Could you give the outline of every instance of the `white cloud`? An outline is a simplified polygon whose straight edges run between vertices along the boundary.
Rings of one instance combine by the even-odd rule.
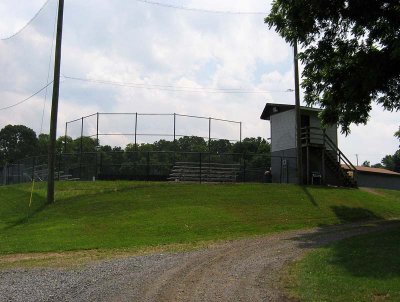
[[[294,87],[293,81],[292,50],[280,37],[263,23],[264,15],[253,16],[209,14],[169,9],[133,1],[113,0],[89,0],[85,1],[72,0],[66,1],[65,8],[62,72],[66,75],[131,83],[197,87],[235,88],[284,91]],[[66,80],[62,83],[58,134],[63,135],[65,122],[96,112],[116,112],[179,113],[243,121],[243,135],[269,137],[269,124],[258,119],[266,102],[294,103],[294,93],[273,92],[264,94],[230,94],[175,92],[152,89],[129,88]],[[24,99],[46,83],[56,1],[50,0],[49,5],[28,28],[15,38],[0,43],[0,64],[2,72],[0,79],[0,96],[2,106]],[[356,153],[370,153],[368,159],[374,162],[379,161],[381,154],[393,154],[397,143],[392,134],[398,127],[399,121],[395,114],[382,113],[380,108],[373,108],[370,125],[363,127],[354,127],[351,136],[340,140],[340,146],[350,156]],[[8,36],[26,23],[45,1],[18,1],[4,0],[0,5],[0,36]],[[10,111],[0,112],[0,128],[9,123],[24,123],[39,132],[43,101],[43,93],[27,103]],[[268,11],[271,1],[247,0],[236,1],[186,0],[170,0],[173,4],[206,9],[238,11]],[[150,120],[141,122],[146,131],[162,131],[169,123]],[[237,137],[238,128],[215,125],[216,136]],[[128,121],[103,121],[102,125],[111,128],[117,124],[131,126]],[[181,123],[196,133],[205,127],[201,124]],[[116,138],[111,142],[124,144],[132,138]],[[45,117],[45,130],[48,131],[49,99]],[[113,130],[122,132],[123,128]]]

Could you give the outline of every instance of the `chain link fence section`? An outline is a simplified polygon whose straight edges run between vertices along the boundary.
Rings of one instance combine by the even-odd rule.
[[[262,154],[249,154],[193,152],[158,151],[107,152],[99,150],[98,152],[74,153],[61,153],[57,155],[55,177],[58,181],[69,181],[80,180],[84,181],[103,180],[128,180],[151,181],[181,181],[204,182],[267,182],[288,183],[296,174],[295,159],[286,157],[274,157]],[[7,185],[32,182],[32,180],[39,181],[47,181],[47,156],[39,156],[25,159],[0,168],[0,185]],[[275,167],[271,171],[271,161],[285,163]]]
[[[209,142],[209,146],[211,146],[210,142],[225,138],[231,142],[242,142],[242,122],[206,117],[187,115],[174,113],[170,114],[120,113],[96,113],[66,123],[65,128],[64,153],[68,153],[67,146],[67,137],[81,138],[88,137],[96,139],[97,144],[107,145],[125,145],[129,143],[136,145],[143,143],[149,143],[161,139],[175,141],[182,137],[191,136],[200,137]]]

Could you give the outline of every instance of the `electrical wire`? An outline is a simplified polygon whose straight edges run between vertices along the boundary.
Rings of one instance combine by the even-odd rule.
[[[5,41],[10,39],[16,36],[26,29],[38,16],[48,4],[51,0],[47,0],[37,12],[25,25],[16,32],[10,36],[9,36],[5,38],[0,38],[0,41]]]
[[[241,15],[264,15],[267,13],[265,12],[252,12],[232,11],[221,11],[205,9],[187,7],[174,5],[172,4],[163,3],[155,1],[145,0],[134,0],[138,2],[139,2],[158,6],[173,9],[192,11],[204,13],[222,14]]]
[[[27,98],[19,102],[12,105],[1,108],[0,107],[0,111],[2,111],[13,108],[26,102],[34,97],[43,91],[54,82],[52,81],[45,86]]]
[[[54,24],[53,31],[52,45],[51,46],[49,62],[48,67],[48,71],[47,78],[46,82],[48,83],[50,79],[50,74],[51,64],[53,56],[53,50],[54,46],[56,29],[57,25],[57,14],[55,14]],[[45,94],[45,96],[43,104],[42,114],[41,121],[40,134],[44,133],[43,132],[43,128],[45,111],[47,100],[48,91],[48,87],[46,87]]]
[[[66,79],[77,81],[108,85],[127,87],[144,89],[153,90],[158,90],[176,92],[182,92],[205,93],[215,93],[238,94],[253,94],[278,93],[290,93],[294,91],[292,89],[284,90],[255,90],[235,88],[220,88],[198,87],[181,86],[165,85],[146,84],[136,83],[132,83],[91,79],[77,77],[73,77],[69,76],[63,74],[62,76]]]

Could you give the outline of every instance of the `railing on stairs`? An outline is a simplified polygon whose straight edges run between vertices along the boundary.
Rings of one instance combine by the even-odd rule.
[[[322,129],[314,127],[305,127],[301,129],[301,138],[302,146],[318,146],[322,147],[325,152],[324,153],[333,163],[337,164],[337,170],[344,178],[346,183],[350,186],[357,186],[357,169],[326,133],[326,131]]]

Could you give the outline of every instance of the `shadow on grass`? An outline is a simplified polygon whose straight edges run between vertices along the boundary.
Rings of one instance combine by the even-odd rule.
[[[4,231],[8,230],[26,223],[33,217],[38,214],[44,211],[44,210],[50,205],[46,203],[46,199],[42,196],[36,193],[33,193],[32,198],[32,204],[30,208],[29,205],[29,200],[26,204],[25,212],[21,213],[20,217],[8,223],[9,225],[3,228]]]
[[[315,207],[319,207],[313,195],[311,194],[306,186],[301,186],[302,189],[308,198],[311,204]]]
[[[328,252],[320,259],[318,265],[310,269],[323,270],[327,266],[334,266],[344,270],[349,274],[356,277],[364,277],[384,280],[389,278],[400,277],[400,221],[384,221],[381,217],[366,209],[360,208],[352,208],[344,206],[333,206],[332,209],[342,224],[334,226],[321,226],[315,232],[303,234],[290,239],[298,242],[298,246],[304,249],[311,249],[328,246]],[[315,274],[320,273],[315,270]],[[314,274],[311,270],[310,274]]]
[[[352,208],[345,206],[332,206],[331,208],[332,210],[340,221],[342,223],[348,223],[360,221],[375,220],[383,220],[383,218],[382,217],[377,215],[371,211],[363,208]]]

